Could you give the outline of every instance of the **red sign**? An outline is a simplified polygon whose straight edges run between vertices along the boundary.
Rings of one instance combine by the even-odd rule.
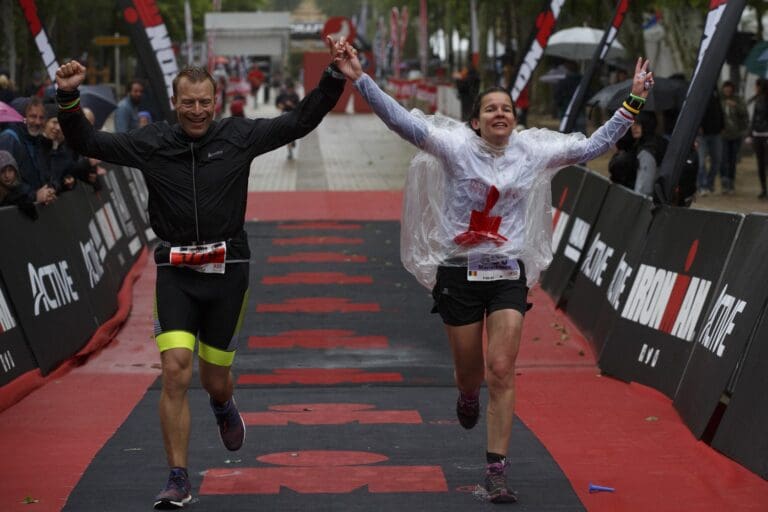
[[[329,35],[337,42],[342,36],[348,41],[353,42],[356,36],[356,33],[354,25],[349,18],[343,17],[331,17],[326,22],[322,30],[322,37],[324,41]]]

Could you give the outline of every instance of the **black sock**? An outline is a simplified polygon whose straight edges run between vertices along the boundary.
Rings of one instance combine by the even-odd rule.
[[[498,454],[489,452],[486,452],[486,459],[488,464],[499,463],[503,463],[505,460],[507,458],[503,455]]]

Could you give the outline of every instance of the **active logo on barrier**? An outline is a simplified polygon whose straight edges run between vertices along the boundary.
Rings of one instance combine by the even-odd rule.
[[[32,264],[28,262],[28,271],[34,303],[34,315],[39,316],[41,312],[46,312],[60,308],[71,303],[79,301],[79,295],[74,287],[74,282],[69,272],[69,264],[63,260],[36,269]]]
[[[614,309],[618,311],[620,307],[620,300],[626,286],[627,281],[632,274],[633,268],[627,263],[626,258],[627,254],[623,253],[616,269],[613,275],[606,294],[608,301]]]
[[[747,305],[746,301],[737,298],[727,293],[728,288],[728,284],[725,284],[706,321],[697,340],[699,344],[721,358],[726,350],[725,337],[732,333],[735,326],[735,316],[743,312]]]
[[[571,260],[577,263],[580,259],[582,251],[585,247],[590,228],[591,227],[589,223],[578,217],[574,217],[574,221],[573,226],[569,234],[568,241],[564,250],[564,255]]]
[[[581,272],[592,282],[599,287],[602,285],[603,275],[607,268],[608,262],[615,250],[600,239],[601,233],[596,233],[591,245],[583,262],[580,268]]]

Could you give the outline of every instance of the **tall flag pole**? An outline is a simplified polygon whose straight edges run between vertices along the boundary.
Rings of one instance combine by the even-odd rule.
[[[118,0],[118,4],[123,10],[123,16],[128,25],[140,60],[147,74],[153,94],[158,101],[158,105],[162,112],[164,119],[171,121],[173,108],[171,102],[172,94],[172,82],[179,70],[174,51],[164,22],[157,6],[155,0]]]
[[[510,92],[512,99],[516,102],[522,92],[528,84],[543,54],[544,50],[553,31],[558,17],[565,0],[546,0],[543,8],[537,16],[534,28],[529,39],[525,52],[517,68],[517,74],[515,79],[512,83],[512,87]]]
[[[185,0],[184,7],[185,33],[186,37],[187,55],[187,65],[192,65],[193,61],[193,26],[191,10],[189,0]]]
[[[669,204],[674,202],[677,188],[683,168],[683,164],[691,149],[713,90],[716,86],[719,73],[725,60],[730,43],[735,33],[747,0],[710,0],[709,9],[691,82],[659,171],[654,188],[654,198],[657,203]]]
[[[564,133],[570,133],[574,128],[579,114],[584,106],[589,86],[594,76],[603,62],[612,44],[615,40],[618,34],[619,29],[624,21],[625,15],[629,7],[629,0],[618,0],[614,15],[608,28],[604,33],[599,44],[596,48],[591,61],[570,101],[562,118],[559,129]]]
[[[422,76],[426,77],[428,70],[428,55],[429,51],[428,42],[428,29],[427,0],[420,0],[419,13],[419,49],[420,67]]]
[[[59,66],[53,49],[49,41],[47,34],[38,14],[35,0],[19,0],[19,4],[24,14],[28,27],[37,47],[46,68],[50,80],[55,83],[56,76],[55,74]]]
[[[400,20],[400,14],[397,7],[393,6],[391,10],[390,19],[390,31],[391,43],[393,54],[393,60],[394,74],[395,78],[400,78],[400,44],[399,40],[400,36],[399,26]]]

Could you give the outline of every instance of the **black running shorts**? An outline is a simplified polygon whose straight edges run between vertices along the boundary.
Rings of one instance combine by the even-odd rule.
[[[527,301],[528,290],[523,262],[519,260],[520,272],[520,278],[516,280],[476,281],[467,281],[467,266],[438,266],[436,284],[433,289],[432,294],[434,301],[432,313],[439,313],[445,324],[453,326],[459,326],[471,324],[483,320],[486,315],[502,309],[514,309],[524,315],[531,306]]]
[[[239,332],[248,298],[249,263],[226,264],[226,272],[222,274],[207,274],[183,267],[157,266],[155,313],[155,338],[161,351],[181,347],[193,350],[196,337],[200,341],[199,356],[209,363],[230,366],[239,342]]]

